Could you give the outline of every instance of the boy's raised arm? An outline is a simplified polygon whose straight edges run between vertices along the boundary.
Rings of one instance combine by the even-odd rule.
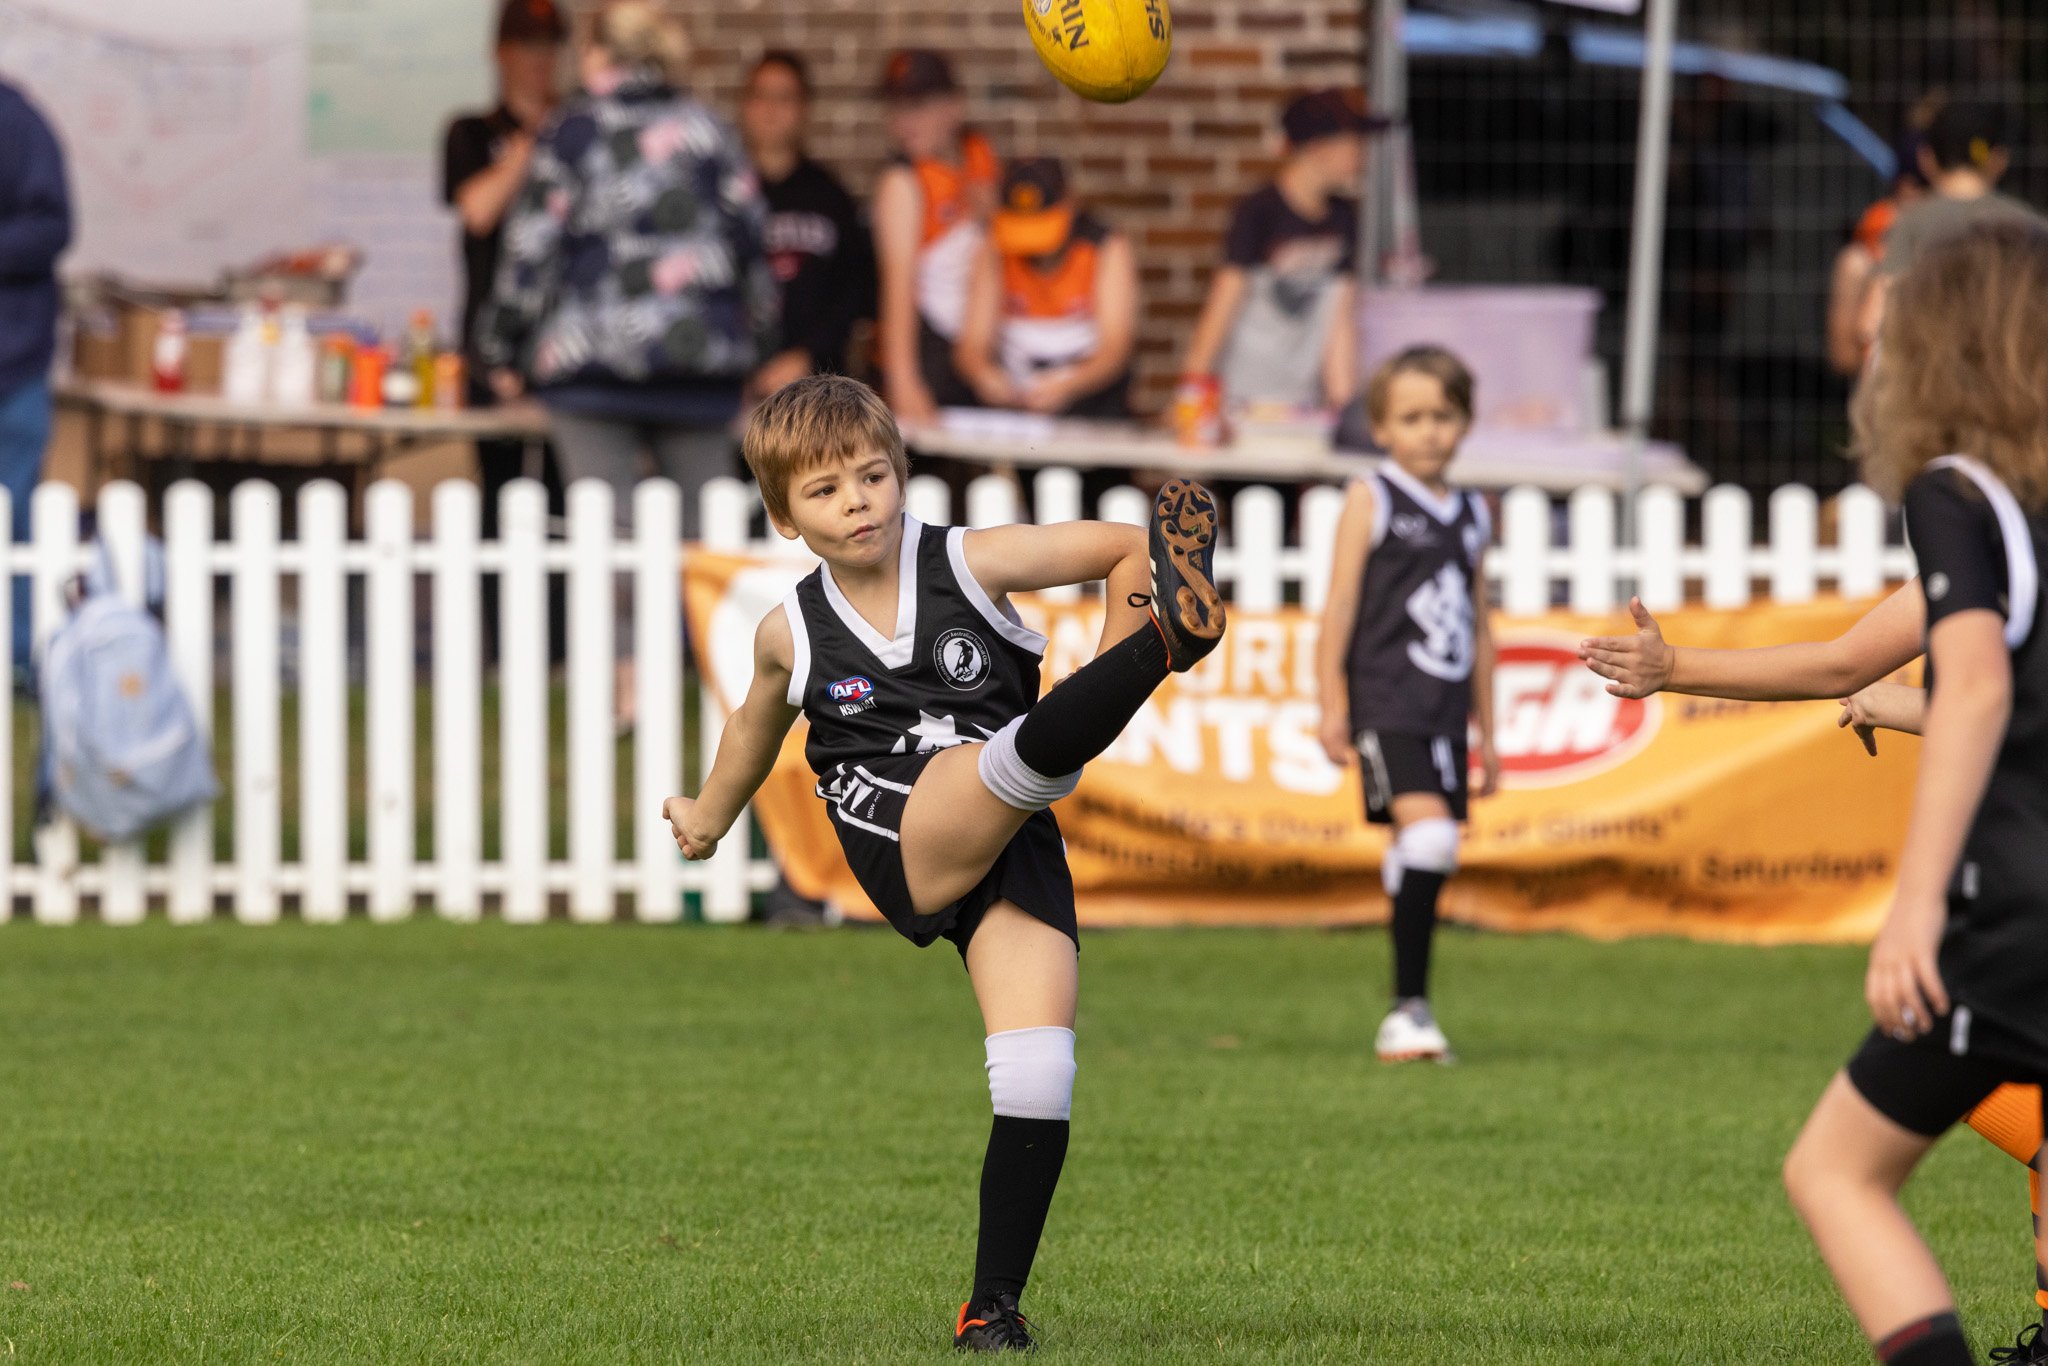
[[[663,803],[663,815],[670,821],[678,846],[689,860],[707,859],[767,777],[780,750],[782,740],[800,712],[788,700],[794,656],[793,636],[784,609],[778,605],[762,622],[756,634],[754,675],[746,698],[725,724],[711,770],[697,798],[672,797]]]
[[[1147,534],[1142,528],[1116,523],[1077,521],[1044,526],[1014,525],[967,532],[963,543],[968,570],[992,599],[1007,594],[1102,581],[1105,586],[1105,614],[1102,643],[1105,648],[1145,624],[1151,583]]]

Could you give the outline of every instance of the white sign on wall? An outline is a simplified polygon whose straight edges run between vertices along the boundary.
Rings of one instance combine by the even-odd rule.
[[[210,280],[221,268],[305,242],[305,31],[303,6],[267,0],[226,0],[168,5],[159,0],[0,0],[0,76],[22,89],[55,130],[65,155],[76,224],[66,272],[109,270],[156,281]]]
[[[396,330],[415,307],[433,309],[446,331],[457,296],[457,228],[440,197],[442,132],[452,114],[488,107],[492,95],[490,0],[50,0],[0,0],[0,78],[20,87],[51,123],[64,150],[74,212],[74,241],[59,267],[69,276],[105,271],[146,282],[202,286],[275,253],[341,240],[362,248],[366,261],[352,288],[351,309],[384,329]]]

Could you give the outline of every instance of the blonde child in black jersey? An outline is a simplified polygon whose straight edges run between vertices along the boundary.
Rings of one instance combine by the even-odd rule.
[[[1501,768],[1492,729],[1493,646],[1482,563],[1492,524],[1482,499],[1447,483],[1447,470],[1472,420],[1473,379],[1460,360],[1439,348],[1417,346],[1386,361],[1368,383],[1367,406],[1375,440],[1389,455],[1381,469],[1352,483],[1342,515],[1318,648],[1321,743],[1334,763],[1360,766],[1368,821],[1395,826],[1384,881],[1393,902],[1394,1001],[1375,1038],[1382,1061],[1451,1060],[1451,1049],[1427,1001],[1438,894],[1458,863],[1459,826],[1468,813],[1468,734],[1476,732],[1480,749],[1479,797],[1494,792]]]
[[[806,751],[852,871],[892,926],[921,947],[945,937],[960,950],[984,1020],[994,1121],[983,1165],[975,1281],[954,1325],[955,1346],[976,1351],[1029,1350],[1033,1338],[1018,1308],[1068,1146],[1079,953],[1072,884],[1051,803],[1074,788],[1083,764],[1103,751],[1168,673],[1187,670],[1221,640],[1225,610],[1209,568],[1218,530],[1215,503],[1201,486],[1174,479],[1156,497],[1150,530],[1095,522],[979,529],[924,527],[904,511],[908,467],[895,419],[872,389],[842,376],[811,376],[777,391],[756,408],[742,446],[776,531],[815,552],[823,563],[759,626],[750,691],[728,722],[700,796],[670,798],[663,810],[686,857],[707,858],[768,774],[798,714],[812,723]],[[1038,659],[1045,642],[1019,620],[1008,594],[1103,580],[1108,600],[1100,653],[1040,700]]]

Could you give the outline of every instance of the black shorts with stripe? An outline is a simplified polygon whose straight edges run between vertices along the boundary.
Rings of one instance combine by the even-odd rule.
[[[931,914],[919,914],[913,907],[904,870],[900,841],[901,820],[913,785],[938,750],[839,764],[818,781],[816,793],[827,802],[830,819],[855,878],[893,928],[922,948],[943,937],[962,953],[991,905],[1005,899],[1079,943],[1074,889],[1058,824],[1050,810],[1033,812],[980,882],[963,897]]]
[[[1462,823],[1468,816],[1468,751],[1466,737],[1368,730],[1360,733],[1355,744],[1359,756],[1368,822],[1376,824],[1392,824],[1392,804],[1395,797],[1415,793],[1440,795],[1449,806],[1452,818]]]
[[[1845,1069],[1852,1086],[1874,1108],[1900,1126],[1928,1138],[1937,1137],[1965,1117],[2000,1086],[2010,1083],[2040,1086],[2048,1082],[2048,1068],[2027,1060],[2033,1053],[2023,1041],[2007,1037],[1990,1022],[1975,1019],[1967,1006],[1959,1006],[1936,1020],[1929,1032],[1909,1041],[1896,1040],[1877,1029],[1871,1030]]]

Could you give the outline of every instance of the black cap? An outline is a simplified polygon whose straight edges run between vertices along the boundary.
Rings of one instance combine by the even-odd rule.
[[[1013,160],[1006,169],[1001,185],[1001,207],[1017,212],[1032,212],[1062,202],[1067,195],[1067,179],[1062,163],[1056,158],[1039,156]]]
[[[564,43],[568,37],[568,29],[555,0],[507,0],[500,12],[496,41],[501,44],[534,43]]]
[[[1927,130],[1925,144],[1940,169],[1949,170],[1972,166],[1982,169],[1994,153],[2010,148],[2013,134],[2013,117],[2005,106],[1993,103],[1953,100],[1937,112]]]
[[[932,49],[903,49],[895,52],[887,59],[878,91],[884,99],[907,101],[954,93],[960,89],[950,63],[944,55]]]
[[[1362,97],[1355,89],[1331,87],[1300,95],[1287,105],[1282,116],[1282,127],[1289,142],[1296,146],[1332,136],[1361,134],[1386,128],[1390,122],[1366,114]]]
[[[990,227],[997,246],[1003,254],[1030,257],[1050,255],[1062,249],[1072,232],[1074,207],[1069,201],[1067,177],[1060,161],[1046,156],[1018,159],[1007,166],[1001,185],[1001,198]]]

